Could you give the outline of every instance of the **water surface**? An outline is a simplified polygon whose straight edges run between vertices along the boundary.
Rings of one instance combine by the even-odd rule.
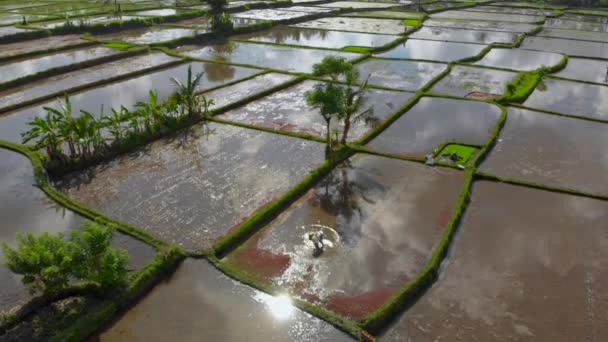
[[[442,143],[453,142],[475,145],[484,145],[489,138],[497,120],[501,113],[500,108],[494,105],[482,102],[425,97],[367,145],[371,148],[378,151],[402,155],[410,155],[423,156],[430,153]]]
[[[608,42],[608,32],[601,32],[579,31],[575,30],[553,29],[545,29],[539,33],[538,36],[547,37],[561,38],[568,39],[590,41],[601,42],[605,43]]]
[[[510,108],[506,124],[501,133],[498,142],[482,165],[482,171],[505,177],[524,180],[552,186],[560,186],[590,192],[608,193],[608,136],[606,132],[608,124],[597,123],[588,121],[552,115],[520,109]]]
[[[2,49],[0,49],[0,57],[11,57],[31,53],[37,51],[47,51],[51,49],[55,49],[62,47],[72,46],[85,43],[85,41],[80,39],[78,35],[65,35],[61,36],[54,36],[38,39],[6,44],[2,44]]]
[[[424,27],[408,36],[414,39],[423,39],[447,41],[467,43],[487,44],[494,43],[498,43],[513,44],[518,37],[518,33],[493,31],[477,30],[457,29],[451,28],[449,29],[433,27]]]
[[[295,26],[300,27],[334,30],[360,32],[365,32],[381,34],[402,34],[410,27],[404,26],[400,20],[361,18],[335,17],[328,17],[296,24]]]
[[[393,7],[400,6],[406,3],[410,3],[408,0],[402,3],[380,2],[346,1],[339,1],[335,2],[317,5],[322,7],[341,8],[354,8],[358,9],[377,8],[388,8]]]
[[[257,76],[251,79],[204,93],[207,98],[214,101],[212,108],[220,108],[227,105],[246,98],[250,96],[269,89],[296,78],[294,76],[275,73],[269,73],[263,75]]]
[[[608,44],[599,42],[581,41],[566,39],[527,36],[520,47],[524,49],[536,50],[566,54],[570,56],[575,56],[608,59]]]
[[[564,57],[560,54],[538,51],[534,51],[518,49],[513,49],[493,48],[479,61],[475,62],[474,64],[492,67],[501,68],[524,71],[531,71],[539,68],[543,66],[552,67],[560,63]]]
[[[578,80],[608,84],[607,69],[607,63],[603,61],[577,58],[569,58],[565,69],[555,74],[557,76]]]
[[[169,28],[154,27],[150,28],[144,28],[103,35],[96,36],[96,39],[103,41],[119,41],[136,44],[148,44],[164,42],[174,40],[180,38],[195,36],[205,32],[203,29],[203,31],[179,28]]]
[[[432,89],[433,92],[463,97],[469,97],[478,98],[484,96],[488,98],[498,97],[503,94],[506,84],[516,76],[516,72],[503,71],[490,69],[463,66],[457,65],[452,68],[450,74],[441,79]]]
[[[417,303],[407,310],[382,338],[382,341],[544,341],[600,341],[608,339],[608,302],[603,284],[608,281],[608,234],[605,223],[608,218],[608,202],[516,186],[481,181],[474,184],[472,200],[455,240],[444,271],[436,283]]]
[[[437,19],[453,19],[476,20],[499,21],[525,23],[534,23],[539,22],[543,19],[542,16],[534,16],[515,14],[494,13],[457,10],[451,10],[432,14],[431,13],[430,18]]]
[[[530,32],[535,29],[537,25],[532,24],[490,21],[480,21],[460,20],[438,19],[429,19],[424,21],[424,26],[429,27],[458,28],[457,29],[483,30],[494,31],[500,31],[522,33]]]
[[[393,60],[369,59],[364,62],[357,65],[357,70],[359,71],[361,79],[367,79],[369,76],[369,84],[404,90],[415,91],[419,89],[443,71],[447,66],[441,63],[421,62]]]
[[[258,9],[256,10],[251,10],[243,12],[239,12],[234,14],[235,17],[240,18],[256,19],[265,20],[286,20],[298,18],[310,15],[313,13],[275,9]]]
[[[416,59],[437,61],[450,62],[478,55],[485,46],[478,44],[474,44],[434,41],[424,40],[408,39],[407,41],[388,51],[376,55],[380,57],[407,59]]]
[[[450,218],[464,178],[463,173],[452,169],[432,168],[421,164],[368,155],[358,155],[335,170],[265,228],[229,256],[229,262],[238,268],[310,302],[321,304],[331,310],[352,319],[360,319],[382,305],[402,286],[419,272],[426,263]],[[327,242],[324,251],[318,255],[306,235],[324,228]]]
[[[608,32],[608,23],[602,22],[591,22],[579,20],[569,20],[558,18],[551,18],[546,21],[544,25],[545,28],[565,29],[570,30],[576,30],[596,32]]]

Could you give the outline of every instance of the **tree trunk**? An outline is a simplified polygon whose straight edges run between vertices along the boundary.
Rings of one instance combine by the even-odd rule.
[[[344,120],[344,128],[341,140],[341,144],[343,145],[347,144],[346,143],[348,135],[351,125],[351,114],[347,114]]]

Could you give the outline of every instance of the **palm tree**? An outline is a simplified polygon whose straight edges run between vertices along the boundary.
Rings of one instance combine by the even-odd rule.
[[[23,143],[26,144],[31,141],[35,141],[36,148],[45,148],[47,156],[52,160],[61,161],[63,158],[60,146],[60,139],[56,123],[52,115],[48,115],[44,118],[35,116],[31,121],[27,122],[27,125],[32,127],[29,130],[21,134]]]
[[[113,108],[111,110],[111,115],[106,116],[102,116],[102,123],[103,127],[107,128],[116,143],[120,143],[123,138],[123,134],[125,129],[123,125],[127,118],[129,111],[122,105],[119,111]]]

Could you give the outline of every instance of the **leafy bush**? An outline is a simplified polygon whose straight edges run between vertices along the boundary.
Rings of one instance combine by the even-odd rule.
[[[13,249],[6,243],[2,241],[2,248],[5,254],[6,264],[11,271],[17,274],[23,275],[22,281],[25,287],[33,294],[48,294],[55,293],[67,287],[71,280],[77,280],[96,283],[105,289],[111,288],[125,283],[127,275],[128,256],[125,250],[111,248],[110,244],[114,231],[107,227],[88,222],[83,225],[82,230],[72,231],[70,239],[66,239],[62,233],[53,235],[45,232],[37,236],[32,233],[17,233],[17,248]]]

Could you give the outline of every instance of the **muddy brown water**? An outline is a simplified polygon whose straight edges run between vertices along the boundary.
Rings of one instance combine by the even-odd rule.
[[[519,33],[480,30],[460,29],[451,28],[429,27],[424,27],[409,35],[412,39],[423,39],[455,42],[485,44],[498,43],[513,44],[517,38],[518,34]]]
[[[406,59],[416,59],[436,61],[449,62],[478,55],[485,47],[484,45],[476,44],[449,42],[444,42],[428,40],[408,39],[407,41],[392,49],[386,52],[377,54],[378,57]]]
[[[80,39],[79,35],[64,35],[60,36],[54,36],[50,37],[7,44],[2,44],[2,49],[0,49],[0,57],[11,57],[33,52],[38,51],[47,51],[50,49],[55,49],[61,47],[72,46],[85,43],[85,41]]]
[[[165,101],[177,88],[170,78],[174,77],[185,83],[188,68],[191,64],[193,73],[205,72],[199,88],[203,89],[215,87],[230,82],[245,78],[260,72],[256,69],[239,67],[222,64],[194,62],[187,64],[183,64],[129,79],[113,83],[72,95],[70,98],[75,116],[80,114],[80,110],[86,110],[97,116],[101,116],[101,109],[103,105],[105,115],[109,115],[112,108],[119,109],[121,105],[132,110],[138,101],[148,102],[149,98],[149,91],[153,89],[157,92],[158,101]],[[64,102],[63,97],[28,108],[7,113],[0,117],[0,139],[21,142],[20,134],[28,129],[27,122],[35,116],[46,116],[45,107],[60,108]],[[221,94],[210,94],[209,99],[217,99],[220,103],[226,99],[221,97]],[[69,79],[65,81],[77,81],[74,79]],[[129,68],[128,63],[123,68]]]
[[[423,268],[450,218],[464,178],[462,172],[450,169],[428,167],[422,164],[368,155],[357,155],[348,164],[336,169],[262,231],[254,236],[243,246],[228,256],[229,263],[310,302],[322,304],[329,309],[351,319],[361,319],[384,303],[402,286]],[[324,228],[326,239],[332,241],[319,256],[315,256],[314,250],[306,235]]]
[[[287,301],[280,300],[235,281],[227,277],[204,260],[187,259],[168,280],[158,285],[144,298],[92,341],[227,341],[292,341],[296,342],[313,341],[353,341],[350,337],[323,321],[289,305]]]
[[[605,226],[608,215],[608,202],[510,185],[482,181],[474,183],[472,199],[454,243],[443,273],[432,288],[381,337],[383,341],[564,341],[603,341],[608,339],[608,298],[604,285],[608,280],[608,231]]]
[[[561,54],[547,52],[516,49],[511,49],[493,48],[479,61],[475,62],[474,64],[478,65],[501,68],[524,71],[531,71],[539,68],[543,66],[550,67],[554,66],[560,63],[563,58]]]
[[[483,93],[494,96],[499,96],[503,94],[506,84],[514,78],[517,74],[516,72],[505,71],[490,69],[471,67],[458,65],[453,67],[448,75],[440,80],[431,90],[435,93],[439,93],[463,97],[468,97],[472,94]]]
[[[30,232],[37,234],[44,232],[56,233],[64,232],[77,227],[84,220],[80,216],[60,206],[35,186],[36,182],[30,161],[26,157],[8,150],[0,149],[0,214],[0,241],[4,241],[15,248],[17,232]],[[0,266],[0,311],[7,310],[32,298],[21,283],[20,276],[14,274],[3,265]],[[130,258],[129,268],[133,270],[138,269],[151,260],[155,254],[155,249],[126,235],[115,233],[113,243],[114,247],[124,248],[128,251]],[[4,256],[0,252],[0,262],[4,260]]]
[[[63,95],[71,89],[79,86],[111,79],[122,75],[126,73],[139,71],[154,67],[160,66],[177,61],[177,59],[166,55],[162,53],[152,53],[109,62],[88,68],[77,70],[7,90],[0,93],[2,100],[0,104],[0,111],[12,106],[17,105],[25,101],[29,101],[55,94],[59,97],[63,97]]]
[[[283,26],[279,26],[271,29],[238,36],[234,38],[252,41],[273,43],[278,44],[298,45],[315,47],[339,49],[349,46],[378,47],[389,43],[399,38],[400,36],[380,34],[372,34],[355,32],[333,31],[319,29]]]
[[[265,97],[223,114],[221,118],[232,121],[244,123],[286,131],[302,133],[325,137],[326,131],[326,125],[324,120],[317,109],[307,105],[304,93],[313,89],[319,82],[308,80]],[[414,94],[393,91],[370,89],[366,92],[360,111],[371,108],[374,119],[379,123],[392,113],[395,112],[411,98]],[[362,121],[352,124],[348,140],[356,140],[373,128],[373,124]]]
[[[364,80],[369,78],[369,84],[398,89],[412,91],[416,91],[442,72],[447,66],[441,63],[420,62],[393,60],[369,59],[359,64],[358,63],[357,68],[360,74],[360,78]]]
[[[144,229],[159,238],[191,250],[206,248],[242,222],[255,211],[284,193],[299,182],[324,160],[324,144],[227,125],[211,123],[207,126],[198,125],[173,138],[156,141],[143,149],[78,173],[69,175],[58,181],[58,187],[79,202],[102,211],[111,217]]]
[[[230,42],[225,44],[209,45],[203,47],[197,46],[185,46],[177,50],[179,54],[186,56],[197,58],[242,64],[253,65],[265,68],[270,68],[294,72],[300,72],[311,73],[313,65],[322,61],[325,56],[341,56],[347,59],[351,60],[362,57],[360,54],[344,52],[298,48],[282,46],[276,46],[265,44],[246,43],[236,42]]]
[[[491,133],[500,115],[501,111],[499,107],[487,103],[472,101],[424,97],[377,137],[372,140],[367,146],[373,150],[407,156],[413,155],[420,156],[430,153],[442,143],[453,142],[476,145],[485,144]]]
[[[0,75],[2,75],[2,79],[0,82],[6,82],[27,76],[29,76],[48,69],[66,66],[73,64],[108,56],[120,54],[120,50],[117,50],[104,47],[94,47],[55,53],[39,57],[14,61],[4,64],[0,64]]]
[[[404,26],[401,20],[366,18],[333,17],[332,17],[328,17],[296,24],[293,26],[331,30],[377,33],[386,34],[402,34],[410,27]]]
[[[600,85],[585,84],[571,81],[543,78],[532,94],[528,98],[524,103],[526,107],[549,110],[561,113],[576,115],[605,120],[608,120],[608,87]]]
[[[482,171],[505,177],[525,180],[547,185],[571,188],[583,191],[608,194],[608,145],[607,124],[593,122],[520,109],[510,108],[505,126],[502,130],[497,143],[481,167]]]

